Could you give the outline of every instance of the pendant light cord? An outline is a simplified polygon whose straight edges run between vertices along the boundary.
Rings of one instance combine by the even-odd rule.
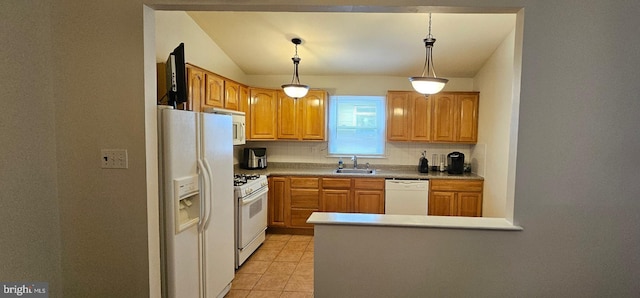
[[[296,43],[295,46],[295,54],[292,58],[294,65],[294,71],[291,84],[300,84],[299,80],[298,71],[298,65],[301,59],[299,58],[297,49],[298,45]]]
[[[432,21],[431,13],[429,13],[428,33],[427,37],[423,40],[425,44],[426,49],[425,58],[425,62],[423,68],[422,77],[429,76],[433,72],[433,77],[437,77],[435,71],[432,55],[432,48],[435,41],[431,33]]]

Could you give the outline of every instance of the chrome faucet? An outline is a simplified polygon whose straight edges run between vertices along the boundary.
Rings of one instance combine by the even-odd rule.
[[[355,155],[350,159],[353,161],[353,166],[355,170],[357,167],[357,156]]]

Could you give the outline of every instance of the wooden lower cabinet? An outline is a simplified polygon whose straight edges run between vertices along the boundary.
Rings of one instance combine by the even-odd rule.
[[[352,179],[348,178],[322,178],[322,184],[323,186],[321,200],[321,210],[325,212],[349,212],[353,209],[352,204]]]
[[[375,213],[380,214],[384,213],[384,179],[380,178],[322,178],[321,212],[367,213]]]
[[[454,216],[456,215],[456,192],[439,192],[433,191],[429,193],[428,211],[428,215]]]
[[[384,214],[384,190],[354,190],[354,208],[353,212],[358,213],[363,213]]]
[[[269,177],[268,180],[269,191],[268,198],[268,226],[273,227],[285,227],[286,225],[285,198],[288,197],[288,189],[287,182],[286,178],[282,177]]]
[[[482,204],[483,180],[462,180],[440,179],[432,179],[430,182],[430,188],[428,210],[428,215],[451,216],[482,217]]]
[[[353,178],[354,188],[354,207],[353,212],[360,213],[365,213],[384,214],[384,191],[385,193],[384,187],[385,183],[383,178]]]
[[[352,209],[351,204],[351,199],[352,193],[350,189],[342,189],[344,190],[336,189],[323,189],[322,194],[321,200],[322,204],[321,210],[325,212],[348,212]]]
[[[288,225],[290,227],[305,227],[310,228],[314,226],[305,222],[312,213],[319,210],[320,195],[319,182],[320,178],[314,177],[290,177],[289,179],[290,193],[288,202],[290,218]]]
[[[277,177],[269,177],[269,187],[268,226],[274,228],[303,229],[312,229],[313,225],[305,223],[314,211],[355,213],[384,213],[384,178],[354,178],[310,177],[299,176]]]

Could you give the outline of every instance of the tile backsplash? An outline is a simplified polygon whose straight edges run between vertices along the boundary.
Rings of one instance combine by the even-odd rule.
[[[245,147],[263,147],[267,148],[267,157],[269,162],[310,163],[318,163],[337,164],[340,156],[328,156],[327,147],[327,142],[296,142],[292,141],[262,142],[249,141],[245,146],[234,146],[234,162],[238,163],[242,156],[242,149]],[[449,152],[457,151],[465,154],[465,162],[471,161],[471,154],[475,145],[455,144],[401,143],[403,142],[394,142],[392,143],[386,143],[386,157],[374,157],[358,156],[358,163],[362,165],[368,162],[372,165],[380,164],[385,165],[417,165],[422,152],[426,150],[429,163],[432,166],[432,154],[443,154],[446,156]],[[343,160],[346,165],[352,164],[351,160],[351,156],[344,156]]]

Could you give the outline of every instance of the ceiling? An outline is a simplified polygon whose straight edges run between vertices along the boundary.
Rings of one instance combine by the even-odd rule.
[[[301,59],[299,70],[302,83],[305,75],[370,75],[393,76],[421,76],[425,58],[424,40],[428,32],[428,13],[357,13],[335,12],[231,12],[225,11],[205,12],[187,12],[194,20],[229,57],[248,75],[291,75],[293,68],[291,58],[296,50],[291,40],[294,36],[304,40],[298,47],[298,54]],[[436,39],[433,56],[437,77],[473,77],[515,26],[516,14],[470,14],[434,13],[432,17],[432,34]]]

